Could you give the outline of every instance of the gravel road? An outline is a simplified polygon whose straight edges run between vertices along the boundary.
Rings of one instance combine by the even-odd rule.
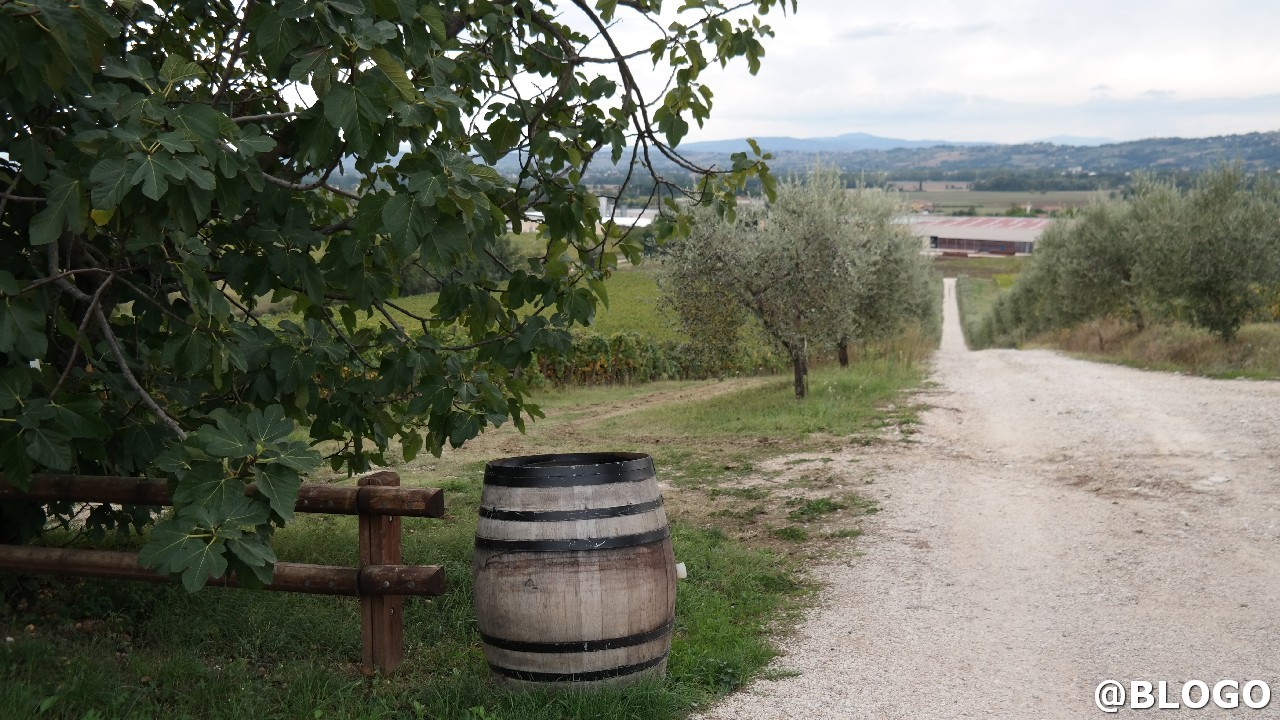
[[[852,551],[814,572],[825,585],[821,600],[794,634],[784,639],[785,655],[775,663],[780,679],[759,681],[708,711],[707,719],[806,718],[1105,718],[1094,704],[1094,687],[1105,679],[1168,681],[1175,702],[1185,681],[1266,680],[1275,696],[1267,709],[1149,710],[1155,717],[1280,717],[1280,382],[1219,381],[1077,361],[1049,351],[966,350],[960,333],[952,280],[947,280],[943,345],[938,352],[922,430],[912,445],[872,450],[859,461],[876,469],[876,481],[866,489],[882,506]],[[1122,708],[1118,718],[1142,714]]]

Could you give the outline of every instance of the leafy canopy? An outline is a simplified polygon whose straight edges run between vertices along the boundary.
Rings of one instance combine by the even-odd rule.
[[[1098,201],[1083,209],[1075,220],[1055,224],[1038,242],[1032,264],[1009,292],[1002,295],[983,322],[982,336],[994,344],[1013,343],[1033,334],[1106,317],[1132,320],[1140,330],[1150,320],[1188,323],[1207,330],[1226,342],[1232,342],[1243,323],[1272,318],[1267,308],[1280,289],[1280,187],[1267,176],[1248,176],[1239,165],[1225,165],[1197,177],[1193,187],[1185,191],[1148,177],[1137,178],[1132,198],[1122,202]]]
[[[890,334],[912,319],[927,323],[935,314],[936,300],[929,265],[920,253],[920,244],[905,225],[895,221],[901,208],[883,192],[859,188],[850,192],[835,169],[818,166],[805,177],[792,177],[778,187],[775,201],[765,209],[728,222],[708,211],[695,214],[690,235],[667,248],[662,276],[665,299],[692,338],[715,352],[728,352],[738,340],[738,331],[749,316],[758,320],[765,333],[787,352],[794,369],[797,398],[806,394],[807,359],[812,347],[829,347],[844,339],[863,340]]]
[[[485,428],[538,415],[521,375],[534,356],[564,353],[572,325],[589,323],[620,255],[638,261],[642,240],[605,222],[582,174],[595,162],[630,162],[668,211],[654,228],[659,242],[683,227],[674,202],[684,194],[732,215],[732,192],[753,175],[768,177],[759,153],[738,155],[725,172],[702,171],[673,150],[690,126],[708,118],[713,95],[700,78],[711,64],[743,58],[754,73],[771,30],[760,17],[786,0],[689,1],[665,10],[657,0],[485,0],[480,2],[397,0],[180,1],[159,6],[140,0],[33,0],[0,4],[0,445],[5,480],[22,486],[38,471],[170,478],[176,507],[153,531],[142,560],[196,587],[231,568],[248,581],[270,578],[272,529],[290,520],[300,478],[323,462],[352,473],[385,462],[395,441],[405,456],[463,444]],[[544,253],[510,264],[493,252],[500,237],[540,216]],[[431,314],[413,314],[397,304],[404,267],[413,264],[440,289]],[[31,535],[55,509],[5,503],[0,521],[10,541]],[[658,154],[679,162],[697,181],[682,188],[646,170]],[[146,514],[99,508],[90,522],[95,530],[139,524]],[[258,318],[254,307],[268,300],[293,304],[285,318]],[[504,158],[517,163],[514,179],[493,169]]]

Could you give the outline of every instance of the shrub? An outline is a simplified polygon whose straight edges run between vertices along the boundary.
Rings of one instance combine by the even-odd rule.
[[[775,373],[786,367],[786,359],[779,353],[761,345],[749,344],[738,347],[733,354],[706,353],[691,341],[656,341],[634,332],[619,332],[606,337],[594,331],[586,330],[573,332],[569,351],[560,357],[538,359],[538,369],[544,379],[555,384],[626,384],[665,380],[682,380]]]

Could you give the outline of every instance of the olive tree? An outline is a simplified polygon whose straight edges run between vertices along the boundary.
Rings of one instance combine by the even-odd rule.
[[[674,309],[687,333],[696,341],[711,345],[737,341],[739,329],[749,316],[787,353],[792,365],[796,398],[806,396],[809,357],[814,348],[832,347],[844,337],[868,337],[882,333],[906,316],[919,312],[927,292],[928,273],[920,257],[920,246],[904,225],[894,222],[896,207],[880,193],[864,190],[849,193],[835,170],[819,167],[803,178],[792,178],[778,185],[776,199],[765,210],[752,212],[728,222],[707,211],[693,215],[691,234],[670,246],[663,262],[662,287],[667,303]]]
[[[840,366],[848,366],[848,344],[889,337],[902,330],[904,323],[916,323],[930,333],[940,331],[941,321],[940,311],[941,284],[930,258],[923,254],[920,240],[901,219],[902,209],[898,202],[884,192],[860,187],[848,195],[846,217],[850,225],[848,238],[842,247],[855,275],[851,285],[852,301],[843,306],[844,327],[837,344]]]
[[[1149,213],[1146,206],[1135,215],[1133,204],[1098,200],[1082,209],[1075,219],[1053,225],[1037,244],[1035,261],[1056,273],[1051,288],[1051,300],[1045,304],[1044,313],[1050,315],[1048,325],[1066,326],[1089,319],[1108,315],[1129,318],[1140,329],[1144,328],[1147,313],[1143,305],[1144,288],[1140,281],[1148,254],[1144,250],[1148,236],[1142,224]]]
[[[1166,187],[1152,186],[1135,198],[1135,210],[1154,205],[1155,210],[1137,214],[1135,231],[1145,234],[1146,280],[1164,312],[1189,321],[1230,342],[1241,326],[1264,306],[1264,292],[1280,283],[1280,195],[1270,179],[1248,177],[1238,165],[1216,169],[1199,177],[1194,188],[1171,203],[1169,196],[1177,192]]]
[[[272,530],[290,520],[301,477],[323,462],[352,473],[386,461],[398,445],[404,458],[461,444],[488,427],[538,416],[522,373],[535,354],[554,355],[568,348],[570,326],[589,322],[620,255],[638,262],[643,240],[605,221],[582,176],[594,165],[622,162],[672,210],[678,195],[731,212],[733,192],[766,168],[744,152],[719,174],[699,169],[674,150],[692,122],[702,123],[713,106],[706,68],[741,58],[754,73],[770,30],[760,16],[795,0],[694,1],[663,9],[660,0],[445,0],[181,0],[161,6],[141,0],[0,1],[0,462],[6,482],[22,487],[39,472],[144,476],[170,479],[175,509],[151,531],[142,561],[195,587],[231,569],[245,582],[266,581],[272,572]],[[28,538],[65,507],[0,504],[0,532],[9,540]],[[540,222],[543,251],[512,265],[495,252],[499,237]],[[423,312],[401,302],[401,280],[413,264],[440,290],[434,306]],[[102,506],[87,518],[93,531],[139,525],[150,513]],[[656,158],[671,160],[700,178],[693,187],[677,187],[652,172]],[[290,315],[259,319],[253,305],[264,299],[293,302]],[[670,212],[654,226],[658,241],[682,227]]]
[[[1240,168],[1227,166],[1201,175],[1190,192],[1145,176],[1136,180],[1132,197],[1124,203],[1097,202],[1083,209],[1075,220],[1055,224],[1039,240],[1031,266],[1019,278],[1012,291],[1001,296],[983,326],[991,342],[1014,342],[1031,334],[1107,316],[1126,318],[1142,330],[1150,319],[1190,322],[1230,342],[1244,322],[1258,315],[1280,283],[1280,196],[1269,178],[1249,178]]]

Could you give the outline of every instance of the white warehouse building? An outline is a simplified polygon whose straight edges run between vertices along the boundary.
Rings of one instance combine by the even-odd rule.
[[[921,239],[924,250],[942,253],[989,254],[1004,255],[1029,254],[1033,252],[1036,240],[1054,220],[1039,218],[1000,217],[960,217],[921,215],[914,215],[906,218],[913,231]]]

